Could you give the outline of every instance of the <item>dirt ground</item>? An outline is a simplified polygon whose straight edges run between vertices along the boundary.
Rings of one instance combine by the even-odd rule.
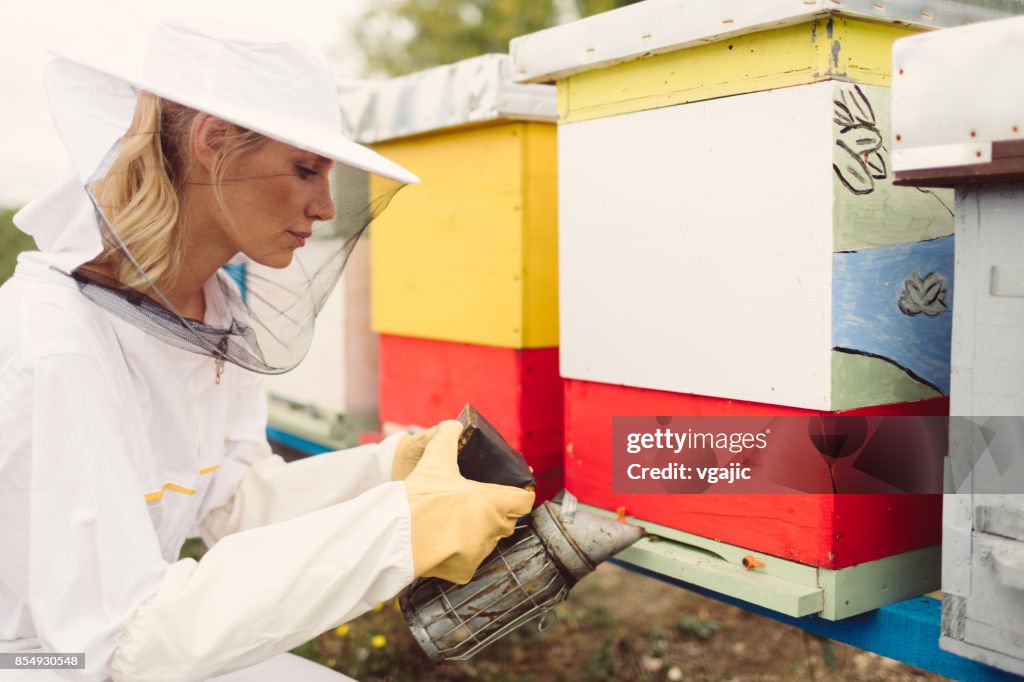
[[[607,563],[580,583],[557,610],[557,624],[542,633],[531,623],[466,662],[432,665],[412,638],[395,603],[389,603],[295,651],[364,682],[399,681],[587,682],[685,680],[941,680],[946,679],[852,647],[823,639],[769,619]]]

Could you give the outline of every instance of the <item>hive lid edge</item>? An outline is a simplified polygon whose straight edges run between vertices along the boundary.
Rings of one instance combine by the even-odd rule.
[[[700,0],[647,0],[642,2],[515,38],[509,43],[514,79],[521,83],[551,82],[579,73],[651,55],[678,50],[739,35],[806,22],[823,15],[848,16],[878,22],[925,28],[946,28],[1024,13],[1024,5],[1015,0],[889,0],[884,2],[869,0],[725,0],[711,4]]]

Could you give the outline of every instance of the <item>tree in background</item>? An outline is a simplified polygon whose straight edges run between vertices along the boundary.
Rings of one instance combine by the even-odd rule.
[[[366,57],[368,73],[374,75],[395,76],[488,53],[507,53],[510,39],[555,25],[561,22],[631,4],[636,0],[382,0],[366,11],[355,25],[353,36]]]
[[[0,284],[7,280],[13,272],[15,266],[18,253],[36,248],[34,241],[31,237],[23,233],[14,226],[12,218],[18,209],[0,207]]]

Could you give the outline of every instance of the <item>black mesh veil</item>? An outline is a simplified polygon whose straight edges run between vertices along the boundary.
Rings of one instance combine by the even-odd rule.
[[[283,373],[298,365],[310,347],[316,317],[340,279],[348,257],[370,222],[384,210],[404,183],[340,163],[336,163],[272,140],[228,164],[218,182],[194,183],[172,229],[185,231],[177,244],[156,245],[147,231],[158,217],[132,218],[123,206],[115,208],[93,179],[86,188],[94,204],[107,255],[113,253],[134,277],[113,276],[111,268],[82,267],[71,274],[85,296],[105,310],[166,343],[265,374]],[[174,304],[174,282],[193,279],[209,272],[202,285],[205,313],[190,316]],[[116,173],[131,173],[111,161],[112,169],[100,177],[101,182],[117,181]],[[167,231],[149,230],[166,238]]]

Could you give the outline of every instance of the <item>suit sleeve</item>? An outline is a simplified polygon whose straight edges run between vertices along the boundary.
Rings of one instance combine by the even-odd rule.
[[[251,665],[289,649],[391,597],[413,579],[409,510],[403,482],[371,486],[347,500],[312,512],[238,532],[218,543],[200,560],[164,561],[145,504],[143,486],[134,473],[124,434],[124,405],[96,360],[84,354],[62,353],[33,360],[0,394],[0,406],[13,409],[12,417],[30,425],[31,455],[27,480],[12,481],[8,503],[23,499],[28,531],[24,540],[27,580],[21,581],[41,650],[85,652],[86,670],[61,672],[89,682],[110,679],[135,681],[201,679]],[[4,519],[0,530],[12,530],[15,519]]]
[[[272,453],[266,437],[267,415],[266,394],[259,375],[246,371],[232,405],[225,459],[216,474],[200,512],[199,531],[208,547],[230,534],[290,519],[349,500],[374,487],[389,481],[393,455],[401,434],[387,438],[383,442],[312,456],[289,463]]]

